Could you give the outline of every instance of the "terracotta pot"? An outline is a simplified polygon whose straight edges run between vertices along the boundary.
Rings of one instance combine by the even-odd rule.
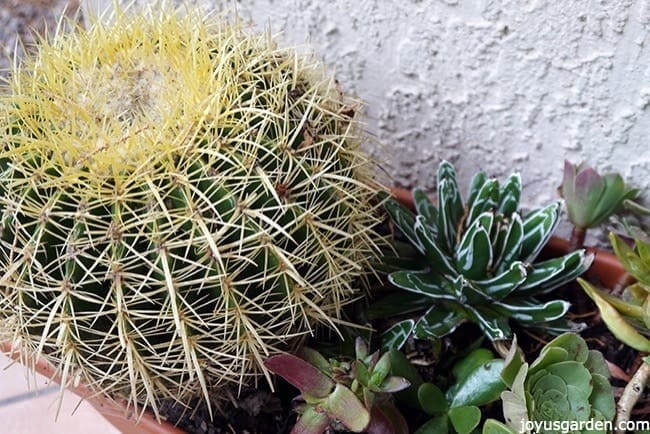
[[[90,404],[105,418],[115,427],[123,433],[127,434],[131,433],[136,434],[182,434],[184,431],[165,421],[158,422],[152,412],[148,411],[143,414],[139,421],[136,422],[136,415],[131,411],[127,411],[125,402],[115,401],[103,395],[94,395],[88,386],[84,384],[66,387],[67,389],[83,398]],[[35,371],[47,378],[55,382],[60,383],[60,376],[56,371],[53,365],[43,358],[39,358],[35,364]],[[11,343],[5,342],[0,342],[0,352],[16,360],[20,360],[21,356],[20,350],[12,347]]]
[[[610,289],[621,285],[626,286],[634,280],[628,275],[616,256],[612,253],[598,248],[590,247],[586,247],[587,251],[594,254],[594,260],[590,268],[585,274],[588,279],[594,283]],[[569,253],[569,241],[558,237],[552,236],[547,244],[542,251],[542,255],[549,258],[556,257]],[[396,199],[414,211],[414,203],[412,197],[411,191],[401,188],[392,188],[391,193]]]

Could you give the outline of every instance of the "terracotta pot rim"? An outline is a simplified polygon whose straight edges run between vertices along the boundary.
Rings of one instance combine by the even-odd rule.
[[[163,420],[158,421],[150,410],[144,411],[138,421],[132,410],[126,407],[125,401],[114,400],[102,394],[93,393],[87,385],[81,384],[76,386],[67,386],[66,389],[76,394],[90,404],[97,412],[122,433],[145,434],[184,434],[184,431],[168,422]],[[39,357],[34,360],[34,371],[59,384],[61,379],[54,366],[43,357]],[[15,361],[20,362],[30,355],[23,353],[10,342],[0,342],[0,353],[4,354]]]

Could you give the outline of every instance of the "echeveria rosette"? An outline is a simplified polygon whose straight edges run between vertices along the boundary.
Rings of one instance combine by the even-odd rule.
[[[571,240],[571,249],[582,247],[587,229],[598,226],[619,210],[626,199],[630,199],[637,195],[637,190],[628,188],[625,184],[620,174],[616,173],[601,175],[593,168],[583,163],[575,165],[565,160],[563,181],[558,191],[565,201],[569,219],[574,227]]]
[[[612,388],[608,380],[609,374],[605,360],[601,353],[588,349],[586,342],[578,334],[566,333],[559,336],[545,346],[536,360],[529,365],[525,360],[515,341],[508,355],[501,376],[510,390],[502,392],[503,410],[506,424],[517,433],[530,422],[578,421],[612,421],[615,415],[615,404]],[[559,431],[545,430],[540,433],[555,434]]]
[[[558,222],[562,204],[558,201],[533,211],[522,217],[518,211],[521,191],[521,179],[517,173],[510,175],[502,185],[481,171],[473,178],[466,205],[462,200],[456,180],[455,170],[450,163],[443,161],[438,169],[438,206],[434,205],[421,190],[413,190],[416,214],[395,200],[388,201],[385,206],[397,227],[426,260],[427,266],[419,270],[404,270],[391,273],[388,278],[394,285],[407,291],[402,300],[392,300],[394,314],[400,309],[421,307],[428,302],[427,311],[416,321],[409,319],[396,324],[384,335],[384,346],[399,348],[412,331],[419,338],[438,338],[450,333],[463,321],[475,322],[491,340],[507,339],[513,336],[507,320],[512,319],[525,326],[540,326],[549,331],[561,331],[575,330],[575,325],[563,319],[569,308],[569,303],[563,300],[540,301],[538,297],[577,277],[589,267],[593,257],[581,251],[537,263],[533,262],[550,237]],[[382,316],[392,312],[383,305]]]

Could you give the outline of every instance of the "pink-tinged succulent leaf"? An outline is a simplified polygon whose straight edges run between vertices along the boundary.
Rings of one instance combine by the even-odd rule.
[[[321,434],[325,432],[330,422],[329,418],[325,412],[309,406],[302,414],[297,421],[295,426],[292,429],[291,434]]]
[[[569,217],[574,225],[585,228],[589,226],[591,218],[591,214],[601,199],[605,188],[605,183],[601,176],[592,168],[588,167],[577,174],[574,184],[574,197],[565,196],[569,213]]]
[[[379,412],[389,421],[392,428],[392,432],[395,434],[409,434],[409,428],[406,420],[398,408],[389,401],[378,403],[373,409],[371,413],[371,424],[375,412]],[[368,433],[371,433],[370,426],[367,429]]]
[[[330,418],[335,418],[339,421],[349,430],[353,432],[362,432],[366,427],[370,420],[370,414],[356,395],[348,388],[338,383],[334,390],[327,399],[327,403],[326,407]]]
[[[361,337],[357,337],[355,340],[355,354],[357,359],[360,360],[364,360],[368,355],[368,346],[364,339]]]
[[[288,354],[282,354],[265,359],[264,363],[265,367],[276,374],[280,376],[299,390],[305,397],[323,398],[327,397],[334,386],[334,382],[318,369],[306,361],[298,357]]]
[[[568,202],[572,199],[567,199],[575,197],[575,191],[574,186],[575,178],[577,174],[577,166],[567,160],[565,160],[564,165],[564,170],[562,183],[559,189],[560,196],[564,197]]]
[[[328,372],[330,368],[330,365],[327,359],[321,354],[317,351],[311,348],[307,347],[302,347],[296,355],[306,361],[320,370],[324,372]]]
[[[400,391],[405,389],[410,386],[410,382],[406,379],[402,377],[395,376],[391,376],[386,378],[380,388],[380,391],[386,393],[392,393]]]

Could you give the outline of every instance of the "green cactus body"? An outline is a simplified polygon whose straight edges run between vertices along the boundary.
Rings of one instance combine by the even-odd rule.
[[[64,382],[81,377],[95,389],[128,397],[131,404],[156,404],[166,396],[183,401],[226,383],[244,383],[263,371],[261,359],[285,349],[319,323],[333,325],[343,305],[359,295],[358,284],[381,241],[371,228],[376,220],[372,199],[379,187],[369,179],[369,162],[359,148],[362,137],[349,105],[335,88],[333,80],[319,75],[319,68],[292,52],[277,50],[268,37],[249,36],[239,27],[193,14],[182,18],[171,12],[133,14],[120,11],[111,26],[97,23],[89,30],[57,35],[52,41],[44,41],[37,56],[15,73],[0,106],[2,147],[0,189],[1,236],[0,259],[0,319],[7,333],[28,353],[45,355],[64,375]]]

